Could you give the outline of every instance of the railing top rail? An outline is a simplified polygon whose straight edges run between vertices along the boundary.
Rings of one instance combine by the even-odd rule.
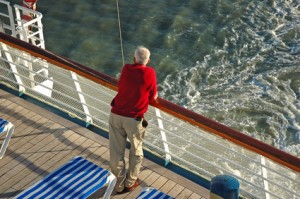
[[[159,99],[151,105],[160,109],[174,116],[190,123],[233,142],[239,145],[264,156],[270,159],[295,171],[300,172],[300,158],[299,158],[288,153],[280,150],[272,146],[262,142],[242,133],[230,128],[227,126],[205,117],[161,98],[157,98]],[[117,86],[118,80],[112,77],[92,69],[61,56],[35,46],[3,33],[0,33],[0,41],[19,49],[46,60],[51,63],[63,68],[74,72],[93,81],[103,85],[113,90],[117,90]]]
[[[10,5],[10,2],[5,1],[1,0],[0,1],[0,3],[7,4],[5,5]]]

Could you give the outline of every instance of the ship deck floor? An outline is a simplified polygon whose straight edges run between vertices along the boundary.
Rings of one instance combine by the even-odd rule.
[[[102,167],[108,169],[109,167],[109,159],[108,140],[105,138],[75,123],[19,97],[0,89],[0,117],[9,121],[15,126],[14,132],[4,156],[0,161],[0,198],[11,198],[41,179],[54,170],[74,157],[80,155]],[[124,194],[112,194],[112,199],[123,198],[129,199],[135,198],[139,193],[143,187],[151,186],[160,190],[176,198],[202,199],[209,198],[209,190],[145,158],[143,162],[142,169],[139,177],[142,181],[141,185],[131,192]],[[89,198],[101,198],[103,194],[101,189]],[[4,136],[2,135],[0,139],[0,143],[3,143]],[[128,158],[128,150],[126,154]]]

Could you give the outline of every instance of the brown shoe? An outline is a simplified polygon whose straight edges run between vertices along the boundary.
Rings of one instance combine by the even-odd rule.
[[[134,184],[130,187],[125,187],[124,191],[131,192],[132,191],[141,184],[141,182],[138,177]]]

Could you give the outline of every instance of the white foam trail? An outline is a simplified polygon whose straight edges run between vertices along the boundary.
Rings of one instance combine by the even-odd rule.
[[[169,76],[162,85],[163,89],[162,95],[167,92],[174,102],[185,106],[218,121],[287,151],[296,150],[292,152],[300,157],[299,148],[300,140],[291,140],[294,134],[300,131],[300,83],[298,83],[298,90],[295,86],[298,80],[294,73],[299,73],[300,56],[296,56],[300,51],[300,40],[298,35],[300,18],[298,9],[299,5],[293,5],[289,2],[274,1],[274,9],[267,9],[262,1],[259,6],[250,3],[246,11],[249,15],[247,19],[237,20],[241,23],[227,28],[230,37],[225,37],[223,46],[215,49],[203,57],[203,61],[198,61],[195,66],[190,69],[183,69]]]

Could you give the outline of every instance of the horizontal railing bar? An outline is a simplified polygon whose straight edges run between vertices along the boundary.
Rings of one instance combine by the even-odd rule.
[[[17,54],[11,52],[11,51],[1,50],[8,53],[9,53],[26,61],[30,62],[45,61],[42,58],[36,57],[37,58],[33,61],[23,56],[21,56]],[[100,87],[98,88],[92,88],[102,93],[105,93],[106,95],[113,96],[113,95],[107,92],[104,92]],[[56,72],[52,72],[54,73],[64,77],[69,78],[65,73],[62,73],[58,71],[54,71]],[[18,66],[23,68],[25,70],[30,71],[29,69],[21,65],[13,63],[14,64]],[[77,80],[72,80],[77,82],[79,82],[77,83],[83,84],[88,86],[88,84],[84,82]],[[49,68],[43,65],[40,65],[41,68],[47,70],[49,70]],[[5,61],[8,62],[10,61]],[[59,83],[61,82],[56,82]],[[3,60],[5,60],[4,58]]]
[[[68,95],[62,93],[58,93],[64,96],[66,98],[70,99],[79,103],[80,104],[86,105],[88,107],[96,111],[100,112],[104,114],[106,114],[107,113],[100,110],[95,108],[96,107],[91,106],[88,104],[82,102]],[[29,70],[28,68],[18,64],[10,62],[10,61],[3,59],[5,58],[0,57],[0,60],[7,61],[5,62],[13,64],[15,65],[22,69],[27,71],[28,72],[32,73],[37,76],[44,78],[45,78],[45,76],[40,74],[37,72]],[[10,70],[2,68],[4,70],[13,74],[14,74],[18,75],[22,77],[28,81],[33,82],[40,85],[41,86],[45,88],[49,89],[48,87],[40,83],[36,82],[33,80],[32,80],[26,76],[23,75],[19,73],[11,72]],[[107,103],[104,102],[92,96],[82,92],[78,91],[74,89],[76,92],[84,95],[90,97],[90,98],[102,103],[106,105]],[[68,88],[73,88],[71,87],[66,85],[60,82],[55,80],[50,80],[52,81],[59,85],[60,85],[64,86]],[[90,114],[85,113],[84,115],[86,115],[92,117]],[[53,90],[51,91],[56,92],[58,91],[53,91]],[[32,88],[31,90],[33,90]]]
[[[180,160],[190,166],[196,169],[197,170],[199,170],[206,174],[210,177],[212,177],[215,175],[197,166],[186,160],[182,159],[176,155],[174,154],[169,153],[171,152],[166,152],[160,148],[155,145],[152,144],[148,142],[144,142],[149,146],[150,146],[163,153],[166,153]],[[188,168],[187,170],[189,170]]]
[[[192,163],[183,159],[182,159],[176,155],[169,152],[162,151],[161,148],[158,147],[150,143],[146,143],[150,146],[161,152],[167,153],[167,154],[171,155],[171,156],[176,158],[188,165],[193,167],[197,170],[199,170],[207,174],[207,175],[212,177],[213,175],[213,174],[207,171],[202,169],[202,168],[196,166]],[[253,185],[251,186],[255,187],[260,190],[264,191],[261,187],[254,184],[241,178],[237,176],[234,177],[236,177],[240,180],[247,183],[248,184]],[[217,166],[220,170],[227,171],[219,167],[218,166],[207,162],[209,164],[213,166]],[[240,189],[245,192],[246,192],[251,195],[253,195],[253,193],[250,193],[245,190],[241,188]],[[233,176],[233,174],[232,173],[228,173],[229,174]],[[226,173],[228,172],[224,172]],[[175,145],[174,146],[175,148]]]
[[[0,12],[0,16],[1,16],[9,18],[11,16],[1,13]]]
[[[268,172],[272,172],[278,175],[279,176],[284,177],[294,182],[300,183],[300,181],[298,181],[288,176],[285,176],[284,173],[281,173],[273,169],[261,164],[261,162],[255,159],[250,158],[247,156],[241,153],[239,153],[234,150],[230,148],[227,148],[220,143],[218,142],[216,142],[200,134],[195,133],[189,129],[185,128],[186,127],[179,126],[179,128],[181,128],[187,131],[188,131],[196,136],[199,136],[204,139],[208,141],[214,143],[212,144],[217,145],[233,153],[238,156],[241,156],[246,159],[255,163],[268,170]],[[181,140],[186,140],[183,137],[176,135],[168,130],[164,129],[162,129],[158,126],[154,124],[151,123],[150,126],[155,126],[157,129],[165,131],[168,135],[172,135]],[[162,119],[164,122],[173,124],[173,125],[177,126],[178,125],[174,123],[169,120],[165,119],[161,117],[157,116],[157,118]],[[204,149],[206,148],[200,146],[193,142],[188,142],[190,143],[197,147]],[[150,113],[153,115],[155,114]],[[259,158],[258,155],[257,157]]]
[[[50,99],[61,105],[65,106],[70,109],[73,110],[71,109],[75,109],[71,106],[66,104],[64,104],[58,100],[52,98]],[[6,77],[2,77],[8,82],[13,82],[15,84],[20,85],[17,83],[12,81],[8,78]],[[24,87],[29,90],[34,91],[33,89],[25,85],[21,85]],[[76,109],[77,111],[78,112],[83,115],[87,115],[87,114],[80,110]],[[99,121],[104,124],[106,125],[106,123],[104,123],[104,121],[98,119],[98,121]],[[44,86],[39,83],[36,83],[42,86]],[[103,112],[101,113],[105,114],[107,113]],[[92,117],[93,119],[96,117],[89,116]],[[23,77],[25,76],[19,75]],[[76,102],[80,103],[79,101]],[[28,80],[30,81],[29,78]],[[58,91],[53,91],[56,92]],[[101,112],[100,110],[99,112]]]
[[[159,106],[162,110],[171,114],[201,128],[218,135],[239,145],[264,156],[278,163],[286,166],[300,173],[300,160],[299,158],[288,153],[280,150],[272,146],[262,142],[247,135],[241,133],[222,124],[216,122],[210,119],[191,111],[177,105],[171,103],[163,99],[160,99]]]
[[[92,88],[100,92],[110,96],[113,97],[113,95],[109,93],[104,91],[99,87],[99,88]],[[60,71],[55,71],[55,74],[59,75],[63,77],[69,78],[69,76],[68,76],[64,73],[58,72]],[[84,82],[79,80],[74,80],[74,79],[71,81],[77,82],[81,84],[83,84],[87,86],[88,86],[88,84]],[[47,69],[46,66],[45,69]]]
[[[225,158],[218,154],[214,154],[214,156],[218,157],[221,159],[227,161],[225,162],[230,162],[230,163],[250,175],[258,177],[259,179],[267,181],[279,187],[283,190],[291,192],[296,195],[298,195],[297,193],[288,189],[283,186],[264,177],[252,171],[247,168],[245,168],[230,160]],[[186,151],[184,152],[194,157],[195,159],[200,160],[221,170],[226,171],[224,168],[219,166],[215,164],[213,164],[198,156],[188,151]],[[171,146],[180,150],[182,149],[176,145],[173,144],[173,143],[166,141],[165,141],[167,144]],[[202,149],[206,151],[206,153],[210,154],[211,152],[208,150],[200,146],[197,146],[195,143],[194,146]],[[172,157],[173,155],[172,151],[168,152],[164,151],[164,152],[170,154]],[[239,176],[235,175],[238,179],[243,180],[243,178]],[[246,183],[251,185],[254,186],[254,185],[253,183],[249,183],[249,181],[245,181]],[[260,164],[256,166],[262,167],[264,167]],[[147,136],[151,136],[155,137],[153,135],[149,134]],[[255,186],[257,189],[258,187],[255,185]],[[179,159],[182,161],[182,158]],[[229,171],[228,173],[230,173]]]

